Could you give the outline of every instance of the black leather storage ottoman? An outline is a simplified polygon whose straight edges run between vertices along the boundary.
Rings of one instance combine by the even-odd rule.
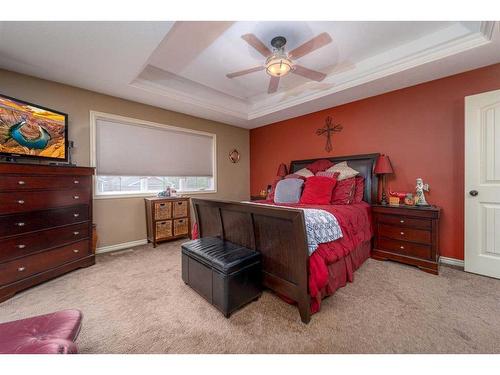
[[[251,249],[213,237],[205,237],[182,244],[182,278],[185,283],[190,286],[227,317],[235,310],[252,301],[259,298],[261,294],[261,272],[260,253]]]

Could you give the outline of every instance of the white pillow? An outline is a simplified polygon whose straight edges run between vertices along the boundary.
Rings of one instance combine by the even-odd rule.
[[[338,171],[339,175],[337,179],[339,181],[354,177],[359,174],[359,172],[353,169],[348,166],[346,161],[339,163],[327,169],[326,172],[332,172],[334,173]]]
[[[307,178],[314,176],[314,175],[309,169],[305,168],[304,168],[297,171],[292,174],[294,174],[299,175],[304,177]]]

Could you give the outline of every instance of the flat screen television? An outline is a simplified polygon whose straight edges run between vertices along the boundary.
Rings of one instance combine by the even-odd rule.
[[[67,114],[0,94],[0,156],[15,158],[31,158],[53,160],[63,162],[68,161],[68,116]]]

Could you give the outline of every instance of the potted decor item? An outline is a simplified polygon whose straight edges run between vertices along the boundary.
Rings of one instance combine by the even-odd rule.
[[[413,194],[411,193],[407,193],[404,199],[404,201],[405,205],[412,206],[416,205],[415,204],[415,199]]]

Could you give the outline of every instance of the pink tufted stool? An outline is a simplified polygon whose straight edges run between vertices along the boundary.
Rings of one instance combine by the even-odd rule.
[[[69,310],[64,310],[44,315],[4,323],[0,323],[0,354],[73,354],[78,352],[76,344],[74,343],[80,331],[82,319],[82,313],[78,310],[73,309]]]

